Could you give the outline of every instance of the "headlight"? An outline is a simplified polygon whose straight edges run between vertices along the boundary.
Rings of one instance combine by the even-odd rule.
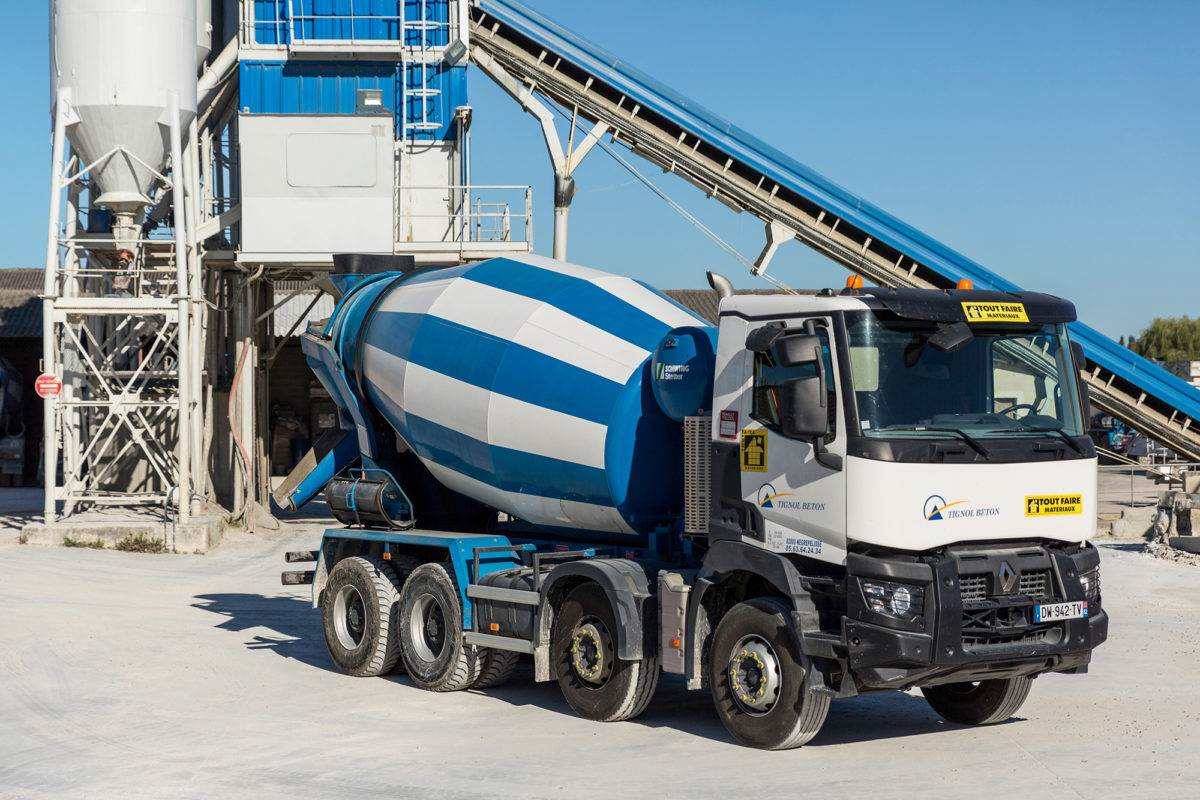
[[[1099,567],[1093,569],[1079,574],[1079,580],[1086,599],[1090,601],[1099,599],[1100,593],[1100,580]]]
[[[863,593],[869,609],[876,613],[901,619],[914,619],[923,615],[923,597],[924,591],[922,587],[884,581],[875,581],[863,580],[861,584]]]

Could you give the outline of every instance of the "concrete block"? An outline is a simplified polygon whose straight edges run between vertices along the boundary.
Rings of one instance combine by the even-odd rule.
[[[124,539],[140,536],[164,542],[167,550],[181,553],[208,552],[221,541],[223,528],[221,518],[216,516],[194,518],[186,524],[168,525],[165,531],[161,521],[143,517],[115,518],[107,517],[103,519],[68,519],[50,524],[38,522],[27,524],[22,528],[21,537],[24,543],[47,546],[61,546],[68,540],[86,545],[99,544],[110,549]]]

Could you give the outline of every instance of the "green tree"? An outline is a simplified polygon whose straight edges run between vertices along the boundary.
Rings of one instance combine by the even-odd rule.
[[[1200,360],[1200,319],[1193,320],[1185,316],[1181,318],[1155,318],[1150,325],[1136,337],[1130,337],[1128,347],[1134,352],[1145,357],[1165,361],[1187,361]]]

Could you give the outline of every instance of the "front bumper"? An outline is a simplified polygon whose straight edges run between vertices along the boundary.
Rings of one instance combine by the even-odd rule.
[[[848,613],[843,624],[850,671],[859,689],[889,689],[1060,672],[1085,671],[1093,649],[1107,639],[1108,618],[1099,598],[1086,599],[1077,575],[1098,565],[1095,548],[1005,545],[950,548],[937,556],[923,557],[851,556],[848,560]],[[925,588],[924,612],[913,620],[901,621],[870,611],[860,588],[862,580],[900,581]],[[1044,623],[1033,622],[1033,609],[1037,604],[1087,600],[1088,617]],[[1019,580],[1003,580],[1003,570],[1016,574]]]

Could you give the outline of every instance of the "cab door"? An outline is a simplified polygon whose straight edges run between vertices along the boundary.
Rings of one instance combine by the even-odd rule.
[[[740,431],[740,472],[743,500],[760,514],[764,531],[758,532],[769,550],[798,554],[836,563],[845,563],[846,483],[842,466],[846,455],[846,424],[838,377],[840,368],[833,340],[833,325],[830,317],[790,318],[780,339],[792,333],[815,335],[820,342],[820,362],[786,367],[779,351],[779,342],[760,352],[746,351],[744,363],[750,388],[742,397],[743,426]],[[826,455],[820,458],[812,440],[792,438],[783,434],[781,393],[786,380],[823,376],[827,428],[819,442]]]

